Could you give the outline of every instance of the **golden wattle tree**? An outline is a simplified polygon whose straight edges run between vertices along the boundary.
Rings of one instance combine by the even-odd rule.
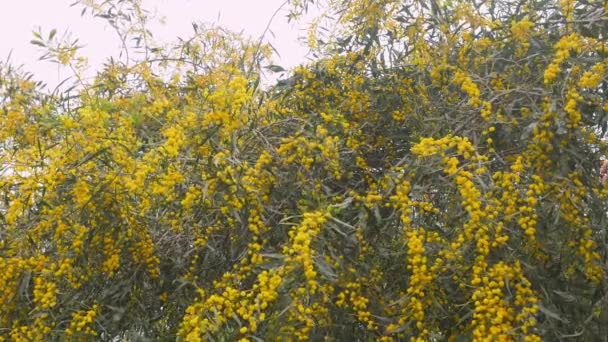
[[[288,0],[291,21],[318,7],[307,37],[313,60],[289,71],[271,63],[272,47],[219,28],[194,24],[192,36],[170,45],[158,45],[146,26],[152,17],[137,0],[121,1],[82,1],[83,13],[102,18],[114,28],[124,49],[90,80],[82,75],[85,63],[74,42],[36,31],[34,43],[45,50],[44,57],[74,71],[74,77],[58,90],[48,91],[30,75],[5,63],[0,66],[0,341],[99,340],[259,341],[264,340],[495,341],[600,340],[608,336],[608,184],[601,181],[608,117],[608,1],[535,0],[359,0]],[[276,71],[280,79],[269,85],[261,82],[263,74]]]

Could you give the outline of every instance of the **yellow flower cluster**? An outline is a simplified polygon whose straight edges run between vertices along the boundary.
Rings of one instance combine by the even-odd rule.
[[[518,224],[525,233],[529,242],[533,243],[535,239],[537,219],[538,214],[535,214],[535,208],[538,202],[538,198],[545,190],[544,181],[538,176],[533,174],[532,178],[533,182],[529,185],[521,204],[519,208],[520,217],[518,219]]]
[[[35,318],[32,324],[28,325],[16,325],[11,329],[8,335],[10,339],[6,341],[24,342],[28,342],[43,339],[48,336],[52,329],[53,323],[49,322],[49,314],[45,313],[37,313]],[[4,337],[0,337],[0,341],[2,341]]]
[[[82,285],[80,280],[77,276],[74,271],[74,260],[71,258],[64,258],[59,262],[59,266],[53,275],[58,278],[62,277],[66,277],[71,287],[75,289],[79,288]]]
[[[177,183],[183,182],[184,178],[180,171],[175,169],[171,168],[165,174],[161,175],[157,181],[152,184],[151,188],[152,194],[163,196],[165,200],[169,201],[174,199],[174,188]]]
[[[583,198],[586,192],[580,177],[579,171],[568,174],[568,179],[563,181],[560,187],[556,185],[556,190],[559,193],[558,198],[560,204],[564,209],[561,216],[570,226],[573,230],[571,239],[568,246],[573,249],[576,254],[582,258],[581,263],[584,270],[585,277],[590,281],[596,283],[602,279],[605,273],[601,266],[601,255],[596,251],[597,247],[597,243],[593,239],[593,233],[589,226],[589,218],[585,216],[580,207],[583,202]]]
[[[559,2],[561,9],[562,15],[564,16],[565,20],[569,22],[573,20],[576,1],[574,0],[560,0]]]
[[[164,133],[165,138],[166,138],[165,142],[164,147],[168,156],[172,157],[176,157],[179,153],[180,149],[184,144],[186,140],[184,129],[178,125],[174,125],[169,127]]]
[[[483,167],[471,172],[467,170],[472,164],[462,166],[456,157],[443,157],[444,173],[453,176],[462,200],[462,206],[468,212],[469,216],[457,238],[450,245],[451,251],[443,253],[449,260],[457,256],[465,241],[475,240],[477,253],[470,277],[470,285],[474,290],[472,297],[475,304],[475,313],[471,324],[475,340],[509,340],[516,324],[526,333],[536,323],[532,317],[536,312],[536,299],[528,281],[523,275],[518,262],[512,268],[501,262],[489,268],[488,257],[492,248],[497,248],[509,241],[509,236],[504,233],[504,222],[493,222],[502,214],[505,218],[520,213],[518,222],[532,241],[534,241],[536,218],[534,211],[539,196],[545,189],[542,179],[535,175],[524,196],[520,199],[513,190],[521,180],[520,174],[524,171],[524,160],[520,155],[511,166],[511,172],[496,172],[493,177],[499,187],[503,189],[501,197],[492,198],[499,193],[484,195],[475,184],[475,175],[482,175],[486,172]],[[448,136],[440,139],[424,139],[412,148],[412,152],[421,156],[429,156],[435,154],[445,155],[446,150],[455,147],[465,160],[482,161],[487,159],[476,155],[471,143],[457,137]],[[425,249],[416,230],[410,233],[408,245],[417,255],[408,259],[418,262],[419,267],[426,268],[426,264],[420,264]],[[510,306],[510,300],[505,298],[505,278],[514,283],[518,282],[518,293],[515,306]],[[429,290],[429,283],[434,278],[430,275],[422,288]],[[533,334],[526,337],[532,340],[536,338]],[[522,310],[520,314],[515,314],[518,307]],[[435,265],[435,272],[441,268]],[[412,279],[419,279],[413,274]],[[484,206],[483,201],[489,201]],[[454,280],[460,278],[454,275]]]
[[[513,340],[515,324],[519,324],[524,334],[528,333],[530,328],[536,324],[534,316],[538,310],[537,299],[530,287],[529,281],[523,276],[519,262],[512,266],[499,262],[491,267],[483,278],[481,286],[476,289],[472,296],[475,306],[472,324],[474,328],[473,333],[474,339],[478,341],[504,341]],[[533,341],[540,341],[536,335],[526,335],[526,340]],[[510,293],[509,287],[513,287],[514,293]]]
[[[150,277],[155,278],[160,275],[159,265],[160,261],[158,257],[155,255],[154,248],[154,244],[153,244],[150,236],[147,232],[143,231],[143,232],[138,233],[138,238],[134,241],[132,246],[129,249],[135,263],[144,264]]]
[[[79,180],[75,185],[73,189],[74,199],[77,205],[77,206],[82,207],[86,205],[91,199],[91,195],[90,193],[91,191],[88,184],[83,180]]]
[[[74,232],[75,236],[72,242],[72,250],[77,254],[79,254],[83,252],[83,246],[86,239],[87,235],[89,232],[89,228],[88,228],[83,225],[76,225],[78,226],[74,227],[75,231]]]
[[[593,89],[597,87],[601,81],[605,77],[606,69],[605,63],[599,62],[592,66],[591,70],[584,72],[578,82],[578,87],[582,88],[586,88]]]
[[[104,262],[101,267],[102,271],[106,273],[110,278],[114,273],[120,266],[120,255],[116,253],[112,253],[108,257]]]
[[[562,37],[559,42],[556,43],[554,47],[555,51],[555,55],[553,60],[548,66],[544,73],[544,84],[551,84],[559,74],[561,64],[565,61],[570,57],[570,51],[573,50],[577,53],[581,53],[583,46],[583,42],[580,36],[575,33],[570,34],[570,35]]]
[[[317,273],[314,268],[314,251],[311,245],[314,241],[314,239],[320,232],[322,225],[327,221],[324,213],[318,211],[310,213],[304,213],[302,223],[295,229],[290,231],[289,235],[292,243],[290,247],[285,247],[283,251],[285,255],[289,256],[287,260],[296,264],[300,264],[303,270],[303,274],[307,280],[307,291],[311,294],[315,294],[318,288],[318,284],[316,279]]]
[[[202,341],[201,336],[209,332],[217,331],[221,325],[225,324],[227,315],[234,315],[234,306],[239,303],[239,292],[232,288],[227,288],[219,295],[214,295],[204,298],[205,293],[202,289],[198,289],[201,300],[196,301],[186,309],[179,331],[179,335],[183,337],[185,341],[191,342]],[[217,312],[214,322],[203,316],[211,308],[213,312]]]
[[[456,71],[454,75],[453,82],[461,86],[461,89],[469,96],[468,104],[474,107],[479,107],[482,103],[480,96],[480,91],[478,87],[469,76],[462,71]]]
[[[406,232],[408,261],[407,268],[411,273],[407,290],[407,294],[409,297],[407,304],[408,318],[414,321],[419,334],[415,340],[423,341],[428,338],[429,331],[425,328],[424,324],[425,314],[424,310],[429,304],[429,298],[424,291],[432,291],[431,286],[434,277],[427,264],[427,259],[424,246],[426,233],[422,228]],[[400,320],[399,324],[404,324],[405,321]]]
[[[33,292],[34,296],[34,302],[39,306],[44,309],[49,309],[57,305],[57,288],[56,284],[45,279],[41,277],[36,277],[34,281],[34,288]]]
[[[580,111],[578,109],[578,103],[584,98],[574,90],[569,90],[566,95],[566,102],[564,110],[568,115],[567,127],[573,129],[578,128],[582,116]]]
[[[411,152],[420,157],[428,157],[439,153],[443,155],[445,150],[455,147],[459,153],[462,153],[465,158],[470,158],[473,151],[472,145],[467,138],[457,136],[447,135],[439,139],[429,138],[422,138],[419,143],[415,144],[411,149]]]
[[[369,331],[373,331],[377,330],[377,326],[375,324],[371,313],[368,308],[369,299],[361,294],[362,288],[361,284],[365,283],[365,279],[359,279],[359,282],[350,282],[346,284],[346,289],[338,294],[336,304],[339,307],[347,307],[349,302],[354,311],[359,322],[361,322]]]
[[[520,42],[526,42],[529,37],[530,28],[534,27],[534,23],[530,21],[530,20],[527,16],[522,19],[518,21],[513,21],[510,29],[514,39]]]
[[[419,207],[422,212],[436,212],[430,203],[421,201],[412,201],[409,197],[410,185],[409,181],[404,181],[395,189],[395,195],[390,197],[393,206],[400,211],[404,237],[407,248],[407,269],[410,274],[408,287],[405,295],[407,299],[405,304],[401,310],[401,315],[397,322],[387,325],[387,333],[391,334],[399,328],[410,321],[415,322],[416,334],[415,340],[423,341],[429,337],[430,331],[427,327],[425,320],[425,309],[433,302],[427,293],[433,291],[433,281],[443,262],[442,258],[437,258],[430,268],[427,259],[425,244],[430,242],[437,241],[438,237],[436,233],[428,233],[423,227],[411,227],[412,217],[415,207]]]
[[[91,338],[96,336],[99,334],[93,329],[95,319],[98,314],[100,309],[98,305],[94,304],[89,310],[83,311],[79,311],[72,314],[72,319],[69,326],[65,331],[66,334],[72,338],[69,339],[76,339],[84,337]]]
[[[199,289],[201,300],[188,307],[179,330],[179,335],[183,337],[185,341],[193,342],[202,341],[201,337],[208,333],[217,331],[231,318],[236,314],[248,324],[240,328],[239,332],[243,335],[256,332],[259,324],[267,318],[265,312],[278,297],[278,290],[282,283],[285,276],[285,268],[279,268],[268,271],[263,271],[257,277],[257,283],[253,285],[251,291],[239,291],[232,287],[225,287],[221,293],[211,295],[206,298],[203,290]],[[246,337],[239,341],[249,341]],[[204,317],[209,314],[212,318]],[[217,289],[221,288],[218,283]]]

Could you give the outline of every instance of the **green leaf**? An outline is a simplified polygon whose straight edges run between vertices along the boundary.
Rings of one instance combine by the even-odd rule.
[[[553,292],[563,298],[565,301],[570,302],[574,302],[576,299],[577,298],[573,295],[567,292],[555,290],[553,290]]]
[[[551,318],[565,323],[569,323],[568,320],[563,318],[558,314],[550,310],[541,304],[538,306],[540,311],[546,315],[546,316]]]
[[[321,258],[315,258],[315,263],[319,272],[327,278],[332,280],[336,278],[337,278],[337,276],[330,265]]]
[[[30,44],[35,45],[42,47],[46,47],[45,43],[41,41],[37,40],[32,40],[31,39]]]
[[[270,65],[265,68],[269,69],[271,71],[276,73],[288,71],[282,67],[278,65]]]

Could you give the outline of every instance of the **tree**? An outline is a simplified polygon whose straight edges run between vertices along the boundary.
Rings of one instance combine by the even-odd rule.
[[[312,25],[308,38],[316,59],[295,69],[268,88],[259,86],[263,67],[270,64],[270,47],[215,27],[195,25],[193,37],[168,48],[156,46],[146,26],[148,15],[136,1],[86,2],[85,10],[107,20],[118,32],[125,54],[109,61],[90,84],[78,78],[74,89],[47,93],[27,75],[4,64],[1,69],[0,159],[2,163],[0,224],[0,340],[176,339],[183,340],[331,339],[340,340],[552,340],[570,337],[596,341],[608,335],[607,185],[600,180],[600,158],[606,155],[607,89],[606,2],[537,0],[507,1],[330,0],[321,4],[323,13]],[[47,48],[47,58],[74,68],[77,76],[83,62],[77,58],[77,44],[39,33],[36,43]],[[293,20],[319,1],[290,1]]]

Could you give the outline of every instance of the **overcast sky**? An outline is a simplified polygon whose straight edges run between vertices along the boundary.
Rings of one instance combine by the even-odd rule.
[[[38,25],[47,33],[52,29],[57,29],[59,35],[69,30],[85,47],[81,53],[87,57],[93,67],[100,65],[107,57],[118,53],[118,41],[113,30],[105,24],[103,20],[86,15],[81,17],[81,6],[69,7],[76,0],[5,0],[3,10],[0,15],[0,59],[5,60],[12,49],[12,64],[24,64],[25,70],[33,72],[37,79],[43,80],[53,86],[70,74],[50,62],[37,61],[41,54],[40,48],[28,43],[33,39],[32,32]],[[152,27],[155,37],[162,41],[169,41],[178,36],[185,37],[192,32],[191,21],[216,23],[228,28],[257,38],[261,35],[273,14],[285,0],[143,0],[144,7],[165,17],[165,25]],[[276,58],[276,63],[288,68],[304,61],[307,49],[296,39],[302,35],[305,22],[297,25],[287,23],[286,11],[281,11],[269,27],[275,35],[266,35],[267,39],[282,55]]]

